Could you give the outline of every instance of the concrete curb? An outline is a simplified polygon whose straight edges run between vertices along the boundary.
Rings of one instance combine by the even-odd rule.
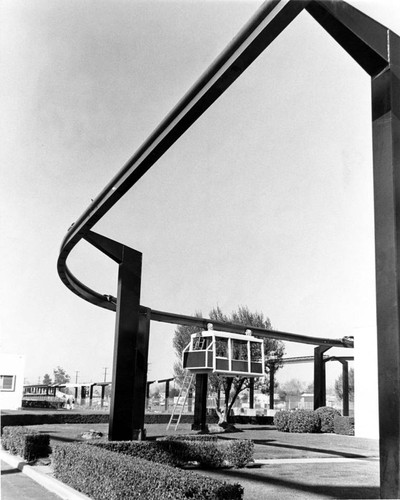
[[[45,488],[65,500],[91,500],[89,497],[77,491],[45,473],[38,471],[34,467],[29,465],[20,457],[9,454],[6,450],[0,450],[0,459],[7,463],[9,465],[20,470],[20,471]]]

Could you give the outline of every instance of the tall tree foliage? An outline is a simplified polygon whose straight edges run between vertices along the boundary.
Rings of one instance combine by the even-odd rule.
[[[338,378],[335,381],[334,387],[335,389],[335,393],[338,399],[341,401],[343,400],[343,377],[341,373]],[[354,401],[354,369],[350,367],[348,374],[349,399],[350,401]]]
[[[57,384],[62,384],[67,383],[70,381],[70,377],[62,367],[59,366],[53,370],[54,378],[54,383]]]
[[[46,385],[50,385],[52,384],[52,380],[49,374],[47,373],[46,373],[43,378],[43,379],[42,383]]]
[[[209,377],[209,387],[218,395],[222,392],[225,397],[225,403],[223,408],[220,407],[220,397],[217,398],[217,409],[220,419],[220,423],[228,422],[231,410],[237,399],[240,393],[249,387],[250,381],[249,377],[231,376],[223,376],[212,373]],[[246,325],[245,326],[262,328],[268,330],[272,329],[270,319],[259,312],[252,312],[245,306],[241,306],[229,315],[225,315],[218,306],[210,310],[209,319],[221,322],[227,322]],[[173,344],[177,355],[181,360],[182,352],[189,342],[191,334],[199,332],[199,327],[180,326],[176,327]],[[284,346],[281,341],[274,339],[264,338],[264,351],[266,359],[270,358],[272,354],[275,359],[275,370],[282,366],[279,362],[284,353]],[[269,392],[268,379],[259,378],[256,385],[264,392]],[[181,361],[179,361],[174,365],[175,374],[178,379],[182,379],[183,375],[183,371]],[[269,367],[267,363],[266,372],[269,373]],[[201,313],[197,312],[196,316],[201,317]]]

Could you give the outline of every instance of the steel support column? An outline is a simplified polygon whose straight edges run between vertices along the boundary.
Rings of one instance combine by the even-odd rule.
[[[348,365],[348,361],[339,358],[335,358],[342,364],[342,386],[343,402],[343,406],[342,410],[343,416],[349,416],[349,386]]]
[[[101,388],[101,408],[105,407],[104,406],[105,390],[106,386],[104,385],[102,385]]]
[[[170,381],[168,380],[166,380],[165,384],[165,410],[167,411],[168,409],[169,397]]]
[[[249,383],[249,409],[254,409],[254,378],[250,378]]]
[[[199,430],[205,432],[207,429],[206,419],[207,415],[207,402],[208,380],[208,374],[196,374],[195,387],[195,397],[194,418],[192,426],[192,430]]]
[[[150,316],[150,309],[144,309],[140,314],[140,300],[142,257],[141,253],[126,246],[90,231],[85,237],[86,240],[119,264],[118,275],[117,301],[113,367],[111,403],[109,426],[109,440],[131,440],[144,438],[144,423],[147,371]]]
[[[326,375],[325,364],[323,354],[331,347],[327,346],[317,346],[314,350],[314,410],[320,407],[326,405]]]
[[[80,403],[83,407],[86,403],[86,388],[85,386],[81,386]]]
[[[388,31],[387,43],[390,56],[390,64],[383,72],[372,78],[373,149],[374,168],[375,233],[376,265],[378,356],[380,451],[381,498],[400,498],[400,321],[399,288],[400,266],[400,136],[400,38]]]
[[[89,405],[90,409],[92,407],[93,399],[93,393],[94,385],[91,385],[89,389]]]
[[[272,362],[269,363],[269,409],[274,409],[274,395],[275,375],[275,364]]]

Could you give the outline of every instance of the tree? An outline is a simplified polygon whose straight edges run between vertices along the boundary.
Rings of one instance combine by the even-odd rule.
[[[232,408],[240,393],[249,387],[250,380],[248,377],[232,376],[223,376],[212,373],[209,377],[209,384],[212,390],[219,395],[221,391],[225,396],[225,404],[224,408],[220,408],[220,401],[219,396],[217,402],[217,411],[221,424],[229,423],[229,416]],[[271,330],[271,323],[269,319],[264,317],[263,313],[256,312],[252,314],[246,306],[240,306],[237,311],[232,312],[230,316],[224,314],[219,307],[213,308],[209,315],[210,319],[220,322],[227,322],[262,328],[267,330]],[[183,326],[181,325],[176,328],[173,343],[177,356],[181,359],[183,349],[185,348],[190,341],[190,335],[199,331],[199,327]],[[284,346],[281,341],[274,339],[264,338],[264,351],[266,358],[270,358],[273,352],[275,360],[275,370],[282,366],[279,362],[284,353]],[[184,370],[182,369],[181,360],[174,365],[175,374],[179,381],[182,379]],[[268,381],[261,382],[258,378],[258,386],[267,385]],[[196,316],[201,317],[201,313],[196,313]],[[266,372],[270,368],[266,365]]]
[[[349,399],[350,401],[354,401],[354,369],[350,367],[348,374]],[[338,378],[335,381],[334,390],[335,388],[335,393],[338,399],[341,401],[343,400],[343,377],[341,373]]]
[[[46,385],[50,385],[52,384],[52,380],[49,375],[49,374],[46,373],[43,378],[43,379],[42,383]]]
[[[64,384],[69,382],[70,381],[70,377],[62,367],[59,366],[53,370],[54,376],[54,383],[57,384]]]
[[[178,396],[179,394],[179,390],[174,387],[170,389],[169,394],[169,398],[173,398]]]
[[[283,400],[285,400],[287,396],[298,396],[305,392],[310,385],[308,385],[304,382],[297,379],[292,379],[284,383],[279,386],[279,397]]]

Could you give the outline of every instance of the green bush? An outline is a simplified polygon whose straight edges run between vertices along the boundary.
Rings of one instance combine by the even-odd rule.
[[[247,440],[233,440],[209,439],[198,436],[196,440],[194,436],[190,439],[176,439],[176,437],[153,441],[141,441],[93,442],[89,444],[105,449],[134,457],[145,459],[150,461],[177,467],[183,466],[191,462],[198,462],[203,468],[217,468],[231,466],[238,468],[243,467],[252,460],[254,447],[253,441]]]
[[[254,448],[254,442],[250,440],[231,440],[229,444],[229,453],[226,457],[227,462],[231,464],[234,468],[241,468],[247,465],[251,461],[253,460]]]
[[[289,424],[289,432],[298,433],[314,433],[319,432],[320,428],[320,420],[313,410],[297,410],[290,413]]]
[[[353,417],[343,416],[335,416],[333,422],[334,427],[334,431],[336,434],[349,435],[354,435],[354,419]]]
[[[186,461],[182,460],[178,455],[171,450],[171,446],[166,441],[119,441],[111,442],[93,441],[87,443],[99,448],[126,455],[137,458],[145,459],[149,461],[172,466],[177,467],[185,465]]]
[[[182,470],[118,453],[81,443],[69,443],[55,446],[52,456],[55,477],[75,489],[89,496],[94,500],[119,500],[124,498],[132,500],[147,498],[154,500],[163,500],[168,499],[181,500],[190,498],[201,500],[239,500],[243,498],[243,488],[239,483],[229,484],[219,480],[201,476],[191,471]]]
[[[12,454],[20,456],[27,461],[31,461],[41,457],[45,457],[49,455],[50,451],[49,440],[49,434],[40,434],[32,430],[25,429],[24,427],[4,427],[1,441],[4,448]]]
[[[289,421],[291,413],[291,412],[285,410],[281,410],[281,411],[276,412],[274,418],[274,424],[276,427],[278,431],[285,432],[289,432]]]
[[[35,413],[34,412],[28,413],[6,414],[1,414],[1,427],[37,425],[48,424],[63,424],[67,423],[71,424],[80,423],[87,423],[91,424],[102,423],[107,423],[109,420],[109,415],[103,412],[101,413],[93,413],[89,412],[77,413],[69,411],[61,412]]]
[[[311,410],[303,410],[289,411],[283,410],[276,413],[274,419],[274,423],[278,431],[285,432],[304,433],[310,433],[319,432],[320,426],[320,418]]]
[[[53,400],[31,400],[26,398],[22,400],[22,408],[40,408],[59,409],[63,408],[64,404],[64,400],[58,398]]]
[[[315,413],[319,416],[320,420],[320,431],[324,433],[334,433],[334,416],[341,416],[339,411],[331,407],[323,406],[315,410]]]

